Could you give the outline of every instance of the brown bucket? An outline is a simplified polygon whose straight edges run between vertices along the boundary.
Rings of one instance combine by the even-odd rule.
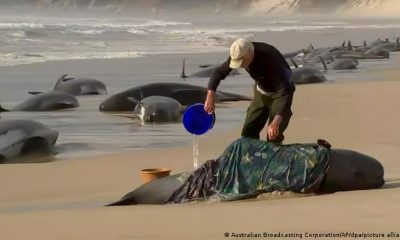
[[[145,169],[141,170],[141,174],[143,183],[146,183],[159,178],[165,177],[170,175],[171,170],[166,168],[155,168],[153,169]]]

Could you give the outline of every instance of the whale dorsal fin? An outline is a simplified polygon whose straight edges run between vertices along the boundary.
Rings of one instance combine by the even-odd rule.
[[[319,58],[321,61],[323,65],[325,70],[328,70],[327,66],[324,60],[320,55]]]
[[[139,117],[143,122],[143,119],[145,112],[146,111],[144,106],[142,102],[133,97],[127,97],[128,100],[136,104],[133,109],[133,113],[138,115],[136,116]]]
[[[341,47],[345,47],[346,41],[343,41],[341,45]]]
[[[188,77],[185,73],[185,59],[184,57],[183,62],[181,76],[180,77],[184,80]]]
[[[74,79],[76,78],[65,78],[61,81],[64,82],[66,82]]]
[[[364,47],[367,47],[367,43],[365,39],[363,43]]]
[[[57,88],[61,83],[62,82],[63,82],[67,75],[68,74],[65,74],[61,76],[57,81],[55,85],[54,90],[58,89]]]
[[[399,36],[396,40],[395,47],[395,49],[400,49],[400,40]]]
[[[299,68],[298,64],[296,63],[292,57],[290,57],[290,59],[293,64],[295,68]]]
[[[351,51],[352,50],[353,50],[352,44],[351,41],[348,41],[347,49]]]
[[[144,96],[142,90],[139,90],[140,96],[140,100],[141,102],[144,98]]]

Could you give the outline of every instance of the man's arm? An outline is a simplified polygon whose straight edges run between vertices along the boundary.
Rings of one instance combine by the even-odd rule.
[[[279,100],[277,108],[276,115],[281,116],[285,112],[290,110],[292,104],[293,94],[295,90],[295,86],[293,82],[291,81],[292,71],[290,67],[286,61],[280,53],[278,52],[280,56],[280,64],[279,68],[282,70],[279,73],[280,77],[284,82],[285,87]]]
[[[225,79],[231,71],[231,68],[229,67],[230,61],[230,56],[224,63],[215,69],[210,78],[208,85],[208,90],[207,95],[204,106],[205,111],[211,114],[215,111],[215,92],[221,80]]]
[[[282,96],[278,99],[275,101],[278,101],[276,108],[276,114],[273,119],[271,123],[271,124],[268,125],[267,138],[273,140],[279,135],[280,127],[281,123],[283,119],[283,114],[288,111],[290,111],[291,105],[292,104],[293,92],[284,92]]]
[[[277,101],[276,111],[276,115],[282,116],[284,112],[290,111],[290,110],[292,103],[293,96],[293,92],[292,92],[285,90]]]
[[[225,79],[228,76],[232,69],[229,66],[231,58],[229,57],[225,62],[214,70],[210,78],[208,85],[208,90],[211,90],[215,92],[220,83],[220,81]]]

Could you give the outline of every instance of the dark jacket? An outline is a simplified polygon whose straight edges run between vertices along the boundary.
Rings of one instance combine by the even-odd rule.
[[[292,101],[293,92],[295,91],[295,86],[290,80],[291,72],[290,67],[280,52],[274,47],[268,44],[259,42],[253,42],[254,46],[254,57],[252,63],[245,69],[255,81],[258,86],[264,91],[273,95],[279,94],[280,100],[281,100],[278,109],[278,116],[285,110],[290,109]],[[231,58],[229,57],[220,67],[216,68],[211,77],[207,88],[210,90],[216,91],[220,81],[226,78],[232,70],[229,66]]]

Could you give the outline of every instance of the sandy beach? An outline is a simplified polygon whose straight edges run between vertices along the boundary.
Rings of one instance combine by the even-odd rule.
[[[334,148],[352,149],[376,157],[384,165],[386,185],[381,189],[365,191],[342,192],[320,196],[296,197],[266,197],[256,200],[219,203],[209,203],[154,206],[101,207],[116,200],[142,183],[139,174],[140,169],[155,167],[169,167],[176,173],[192,168],[192,146],[190,142],[182,146],[132,151],[82,159],[78,158],[58,161],[42,164],[0,165],[0,239],[16,239],[157,239],[226,239],[223,233],[258,233],[271,232],[302,233],[305,239],[305,233],[350,231],[354,232],[387,233],[398,230],[398,222],[400,194],[400,165],[397,158],[400,141],[400,130],[397,126],[400,104],[397,100],[400,83],[397,78],[400,71],[384,70],[379,75],[386,80],[340,82],[301,86],[297,87],[293,108],[294,114],[290,126],[286,132],[286,143],[315,142],[319,137],[328,140]],[[230,143],[239,137],[241,127],[241,122],[232,129],[216,134],[212,132],[199,138],[200,162],[218,157]],[[89,68],[118,63],[110,61],[87,61]],[[246,109],[249,102],[232,103],[230,107]]]
[[[400,0],[249,0],[245,1],[211,0],[204,1],[162,0],[1,0],[0,5],[0,121],[15,120],[33,120],[59,132],[59,136],[51,155],[33,163],[13,164],[3,160],[3,151],[13,136],[8,127],[0,129],[0,240],[208,240],[231,239],[400,239],[400,163],[398,158],[400,146],[400,103],[399,99],[400,79]],[[381,54],[382,48],[391,52],[389,59],[359,60],[357,69],[325,70],[313,57],[299,65],[316,67],[322,71],[327,80],[323,84],[297,85],[292,108],[293,115],[283,143],[314,143],[319,139],[325,139],[336,149],[350,149],[376,158],[384,167],[385,186],[375,190],[339,192],[324,195],[274,192],[262,194],[256,198],[229,202],[214,201],[179,204],[104,207],[142,185],[140,170],[151,168],[170,168],[173,174],[193,170],[193,138],[180,123],[145,124],[129,113],[112,114],[99,111],[99,105],[110,96],[133,87],[156,82],[184,83],[207,87],[208,78],[180,78],[185,58],[187,76],[199,70],[201,65],[222,63],[227,59],[231,43],[238,38],[247,38],[255,42],[267,42],[283,53],[313,48],[325,57],[338,50],[343,53],[334,56],[340,58],[349,53],[339,46],[362,52],[361,56]],[[80,106],[75,109],[44,112],[9,111],[31,97],[29,92],[54,90],[57,79],[64,74],[70,77],[97,79],[107,86],[107,95],[77,96]],[[226,102],[217,104],[215,126],[207,134],[197,137],[200,164],[219,157],[231,143],[239,138],[249,102]],[[238,76],[230,77],[220,83],[218,90],[251,96],[254,82],[243,68]],[[266,128],[260,135],[266,139]],[[301,54],[296,60],[303,61]],[[377,38],[394,44],[384,43]]]

